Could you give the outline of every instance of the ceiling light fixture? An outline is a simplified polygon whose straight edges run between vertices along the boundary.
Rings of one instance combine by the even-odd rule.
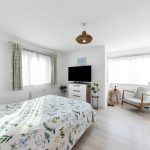
[[[93,39],[91,35],[87,34],[85,30],[86,23],[82,23],[82,24],[84,28],[84,30],[81,35],[79,35],[76,39],[76,41],[80,44],[86,44],[90,43]]]

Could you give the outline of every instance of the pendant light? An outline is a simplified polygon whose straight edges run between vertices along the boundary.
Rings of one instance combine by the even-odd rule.
[[[91,35],[87,34],[88,33],[84,30],[81,35],[79,35],[76,39],[76,41],[80,44],[86,44],[90,43],[93,39]],[[82,23],[82,24],[85,30],[86,23]]]

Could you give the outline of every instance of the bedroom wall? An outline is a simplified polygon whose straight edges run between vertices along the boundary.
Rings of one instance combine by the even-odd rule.
[[[124,56],[135,55],[140,54],[138,55],[142,54],[146,54],[149,53],[150,55],[150,47],[141,47],[143,48],[139,48],[124,50],[116,51],[112,52],[108,52],[107,56],[109,57],[107,58],[113,57]],[[109,50],[110,49],[106,50],[109,51]]]
[[[100,86],[101,91],[100,92],[99,107],[106,107],[107,103],[107,75],[106,71],[107,59],[105,48],[104,46],[98,46],[100,47],[81,49],[82,50],[77,50],[67,53],[66,53],[62,55],[63,63],[63,68],[62,66],[63,74],[63,83],[64,85],[68,85],[68,67],[71,66],[77,66],[77,58],[84,57],[86,57],[86,64],[88,65],[92,65],[92,82],[98,82]]]
[[[14,37],[12,37],[8,35],[0,33],[0,104],[4,103],[8,103],[26,100],[29,99],[30,94],[30,90],[31,92],[33,97],[35,97],[48,94],[55,94],[59,95],[59,86],[61,83],[61,53],[57,51],[52,51],[52,50],[41,47],[22,40],[20,40]],[[11,51],[9,47],[8,42],[9,40],[12,41],[16,42],[21,43],[24,47],[38,50],[43,51],[41,50],[54,52],[58,55],[57,72],[57,84],[56,86],[46,85],[34,86],[24,87],[24,89],[20,91],[12,91],[11,88]]]

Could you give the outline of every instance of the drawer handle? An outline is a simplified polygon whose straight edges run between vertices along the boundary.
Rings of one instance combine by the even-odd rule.
[[[76,92],[81,92],[78,90],[72,90]]]
[[[78,95],[72,95],[76,97],[81,97]]]
[[[80,87],[80,85],[72,85],[75,86]]]

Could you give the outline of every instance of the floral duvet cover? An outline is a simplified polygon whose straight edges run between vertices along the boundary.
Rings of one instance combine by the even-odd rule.
[[[95,114],[90,104],[83,101],[70,99],[63,97],[52,95],[45,96],[26,101],[17,103],[7,104],[0,105],[0,150],[71,150],[74,145],[94,120]]]

